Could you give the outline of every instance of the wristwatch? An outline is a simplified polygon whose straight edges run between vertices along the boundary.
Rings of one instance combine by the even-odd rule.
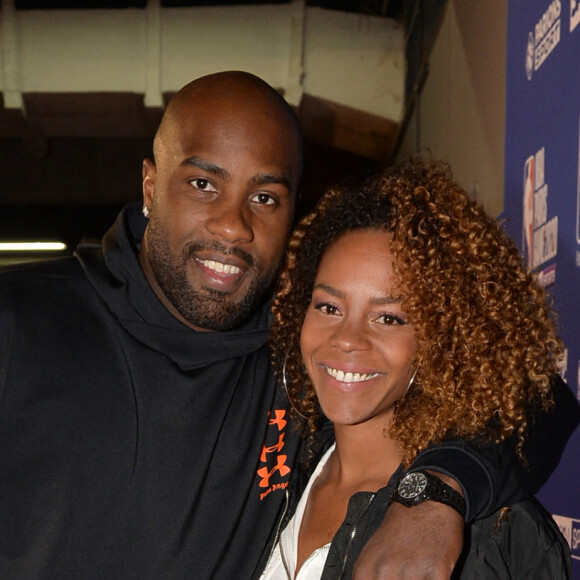
[[[463,518],[465,515],[465,501],[461,494],[437,477],[427,472],[422,471],[418,471],[407,474],[401,478],[396,486],[391,498],[390,503],[397,502],[409,507],[428,501],[434,501],[445,504],[457,510]]]

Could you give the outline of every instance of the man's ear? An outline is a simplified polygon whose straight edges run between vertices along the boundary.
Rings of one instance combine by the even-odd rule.
[[[143,162],[142,170],[143,186],[142,185],[143,193],[143,205],[150,210],[151,206],[152,206],[155,189],[156,167],[154,162],[150,159],[146,158]]]

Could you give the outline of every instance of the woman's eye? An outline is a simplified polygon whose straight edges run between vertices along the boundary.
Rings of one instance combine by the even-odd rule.
[[[381,314],[375,321],[381,324],[390,326],[391,325],[403,325],[407,324],[405,320],[398,316],[390,314]]]
[[[218,190],[213,186],[209,180],[201,178],[196,178],[190,182],[195,188],[201,191],[208,192],[214,192]]]
[[[334,305],[327,303],[320,303],[322,304],[318,304],[313,307],[317,310],[318,310],[324,314],[331,315],[335,315],[339,313],[338,308]]]

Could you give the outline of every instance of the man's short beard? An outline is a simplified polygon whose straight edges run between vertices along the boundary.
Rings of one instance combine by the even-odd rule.
[[[147,245],[149,261],[157,282],[164,294],[182,317],[195,327],[213,331],[227,331],[237,328],[245,322],[256,312],[270,291],[278,271],[281,259],[268,271],[264,273],[261,264],[251,257],[244,260],[253,262],[253,270],[259,273],[253,281],[242,299],[238,303],[228,300],[229,294],[213,289],[205,288],[200,291],[193,290],[187,277],[188,262],[193,259],[192,252],[204,249],[225,251],[219,243],[205,243],[191,244],[184,248],[180,256],[176,256],[171,253],[168,242],[155,224],[150,221],[147,233]]]

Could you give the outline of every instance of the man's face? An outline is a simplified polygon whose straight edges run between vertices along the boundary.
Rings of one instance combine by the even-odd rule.
[[[144,167],[144,202],[151,211],[140,259],[146,274],[154,290],[171,312],[187,324],[199,330],[221,331],[236,328],[254,313],[270,289],[278,270],[291,225],[300,163],[297,137],[285,117],[238,110],[234,106],[220,110],[218,114],[210,107],[198,107],[180,120],[167,135],[155,164],[146,160]]]

